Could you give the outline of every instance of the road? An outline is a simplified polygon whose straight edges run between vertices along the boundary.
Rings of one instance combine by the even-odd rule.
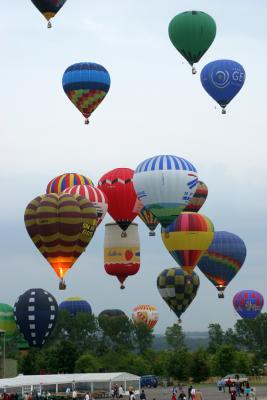
[[[216,386],[210,385],[197,385],[197,389],[201,391],[203,396],[203,400],[230,400],[230,397],[227,391],[224,393],[217,390]],[[171,400],[172,391],[172,387],[166,388],[162,388],[160,387],[156,389],[145,389],[146,397],[147,395],[147,400]],[[267,386],[260,385],[256,387],[255,385],[257,398],[260,398],[266,396],[267,400]],[[239,400],[245,400],[245,396],[241,396]],[[186,394],[187,396],[187,387],[184,388]]]

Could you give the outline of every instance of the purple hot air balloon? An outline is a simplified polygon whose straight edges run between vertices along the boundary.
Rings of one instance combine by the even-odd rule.
[[[264,303],[264,299],[262,295],[258,292],[254,290],[244,290],[237,293],[236,294],[233,299],[233,305],[235,309],[242,318],[247,319],[255,319],[260,313],[263,307]]]

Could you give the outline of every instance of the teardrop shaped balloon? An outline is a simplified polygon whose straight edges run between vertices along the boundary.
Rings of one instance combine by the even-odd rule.
[[[157,323],[159,318],[159,314],[157,309],[155,306],[147,305],[139,305],[133,309],[132,317],[133,321],[136,325],[140,324],[144,324],[146,325],[148,329],[153,329]]]
[[[99,181],[98,184],[99,189],[107,196],[108,202],[108,213],[115,221],[124,232],[128,229],[128,227],[138,214],[139,210],[137,206],[139,204],[135,190],[133,184],[133,177],[134,171],[128,168],[117,168],[103,175]]]
[[[77,185],[87,185],[94,186],[94,185],[91,179],[83,175],[75,173],[65,173],[63,174],[58,176],[54,178],[48,183],[46,191],[47,194],[54,193],[60,194],[64,192],[65,189],[70,188]]]
[[[232,279],[236,276],[245,261],[246,255],[246,246],[242,239],[236,235],[232,233],[224,231],[219,231],[214,233],[214,238],[211,244],[198,263],[198,267],[202,272],[211,282],[215,286],[219,292],[219,298],[224,298],[223,292]]]
[[[201,258],[212,242],[214,235],[214,227],[211,221],[207,217],[200,214],[187,212],[179,215],[171,225],[166,228],[162,228],[162,239],[167,249],[175,260],[182,268],[182,269],[191,274],[193,270]]]
[[[154,232],[157,227],[159,223],[157,219],[146,207],[142,207],[138,215],[139,215],[140,218],[150,230],[149,235],[150,236],[155,236],[155,232]]]
[[[235,61],[231,60],[226,60],[218,60],[211,62],[204,67],[201,73],[201,82],[203,87],[210,96],[221,106],[222,110],[222,115],[226,113],[226,107],[242,88],[245,81],[246,76],[245,71],[241,64]]]
[[[213,18],[209,15],[201,11],[186,11],[175,16],[169,24],[169,36],[171,41],[174,46],[187,61],[192,66],[200,60],[214,41],[216,34],[216,24]],[[196,71],[193,67],[191,72],[196,73]]]
[[[78,185],[71,187],[64,190],[63,193],[65,193],[73,195],[79,195],[86,198],[96,209],[98,221],[97,222],[97,226],[101,223],[105,216],[107,212],[108,208],[108,203],[107,196],[98,188],[88,185]]]
[[[67,68],[63,76],[62,82],[63,88],[70,101],[75,105],[85,118],[85,124],[89,124],[89,117],[104,99],[110,88],[110,76],[107,70],[102,65],[89,62],[84,62],[80,63],[77,63]]]
[[[52,332],[55,326],[58,312],[58,305],[56,299],[48,291],[38,288],[34,288],[28,290],[20,296],[15,303],[14,308],[14,314],[17,326],[30,346],[35,347],[42,347],[45,343],[45,342]]]
[[[96,228],[97,220],[96,208],[84,197],[65,194],[58,195],[54,194],[41,195],[30,202],[25,211],[24,219],[27,231],[33,242],[52,267],[59,278],[62,280],[65,274],[73,265],[84,251],[90,242]]]
[[[264,303],[264,299],[262,295],[258,292],[255,290],[244,290],[239,292],[234,296],[233,301],[233,305],[235,309],[242,318],[247,319],[255,319],[260,313],[263,307]]]
[[[208,188],[204,182],[200,181],[198,181],[197,187],[194,195],[191,199],[187,205],[184,210],[184,212],[198,212],[204,204],[207,198],[208,194]]]
[[[197,172],[194,166],[188,161],[180,157],[169,155],[162,155],[149,158],[138,165],[135,171],[133,181],[136,192],[139,199],[142,203],[158,220],[163,227],[167,227],[184,209],[195,193],[198,181]]]
[[[71,316],[75,316],[79,313],[92,314],[92,309],[89,303],[85,300],[79,297],[69,297],[59,304],[59,310],[63,310],[68,312]]]
[[[184,313],[195,297],[197,293],[200,283],[198,275],[194,272],[190,274],[180,268],[169,268],[171,269],[166,269],[160,273],[157,279],[157,286],[160,294],[163,299],[168,305],[172,311],[176,314],[180,323],[180,316]]]
[[[58,12],[63,6],[66,2],[68,0],[31,0],[32,2],[48,22],[47,28],[51,28],[52,26],[51,21],[50,21]]]
[[[116,223],[105,224],[104,254],[104,266],[107,273],[112,276],[116,276],[121,284],[121,289],[124,289],[124,282],[128,276],[135,275],[139,271],[140,265],[140,242],[138,230],[138,225],[134,223],[128,227],[127,236],[122,238],[120,227]]]

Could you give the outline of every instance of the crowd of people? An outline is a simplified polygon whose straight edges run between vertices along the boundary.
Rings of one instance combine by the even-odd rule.
[[[230,400],[234,400],[238,397],[244,396],[247,400],[255,400],[256,396],[256,392],[254,387],[251,387],[251,386],[248,380],[244,381],[246,380],[240,381],[239,379],[231,380],[230,378],[226,380],[222,378],[217,383],[217,384],[219,391],[226,392],[227,390],[230,396]]]

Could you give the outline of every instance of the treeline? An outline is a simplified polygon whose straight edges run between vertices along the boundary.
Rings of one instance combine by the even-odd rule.
[[[238,372],[254,375],[262,373],[267,359],[267,313],[262,314],[252,321],[248,320],[238,320],[233,329],[223,330],[219,324],[209,324],[209,344],[207,348],[200,348],[193,352],[188,350],[185,341],[185,336],[180,325],[176,324],[166,329],[165,336],[168,346],[167,350],[156,351],[152,349],[153,341],[153,332],[147,329],[145,325],[135,325],[127,318],[112,318],[104,317],[101,321],[93,315],[81,313],[71,317],[66,311],[60,311],[56,327],[52,335],[42,349],[29,349],[27,354],[21,355],[16,349],[15,341],[22,340],[18,337],[8,344],[7,348],[9,355],[19,359],[19,372],[25,374],[56,373],[125,371],[139,375],[155,374],[164,378],[173,378],[174,380],[185,381],[192,377],[195,382],[203,381],[212,376],[224,376],[229,373]]]

